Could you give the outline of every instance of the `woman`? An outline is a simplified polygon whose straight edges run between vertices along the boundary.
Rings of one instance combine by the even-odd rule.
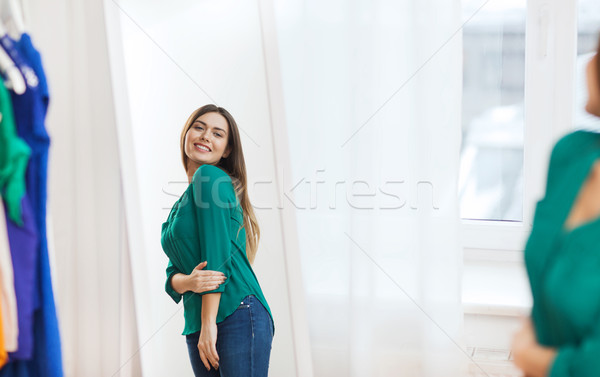
[[[180,144],[183,164],[190,184],[179,200],[175,203],[167,220],[162,226],[161,246],[169,258],[167,270],[166,292],[177,302],[184,299],[185,334],[192,367],[196,376],[267,376],[270,352],[274,328],[271,312],[250,264],[256,255],[260,233],[258,224],[248,197],[245,164],[238,128],[234,119],[225,109],[212,105],[206,105],[193,112],[187,121],[182,132]],[[201,271],[206,266],[210,271]]]
[[[545,197],[537,205],[532,231],[525,249],[525,259],[534,301],[531,318],[515,336],[513,344],[514,363],[529,377],[570,377],[597,376],[600,372],[600,133],[577,131],[562,138],[555,146],[551,156]],[[600,116],[600,63],[597,53],[587,66],[587,81],[589,97],[586,110],[593,115]]]

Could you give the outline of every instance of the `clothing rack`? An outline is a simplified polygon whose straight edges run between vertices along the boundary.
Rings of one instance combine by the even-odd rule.
[[[27,32],[23,18],[22,4],[17,0],[0,1],[0,70],[3,78],[0,82],[0,197],[0,317],[0,377],[13,377],[38,376],[63,377],[60,334],[57,319],[49,260],[46,226],[47,175],[50,138],[44,126],[49,103],[49,92],[41,57]]]

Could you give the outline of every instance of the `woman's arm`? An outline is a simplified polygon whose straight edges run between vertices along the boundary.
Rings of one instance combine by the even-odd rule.
[[[527,377],[596,377],[600,368],[600,323],[593,328],[579,344],[568,344],[555,349],[545,347],[538,344],[530,321],[523,328],[515,337],[513,344],[513,353],[515,362],[525,373]]]
[[[182,273],[176,273],[171,279],[171,287],[179,294],[183,294],[189,290],[188,277],[189,276]]]
[[[209,165],[203,165],[197,170],[192,179],[193,188],[192,193],[199,225],[198,230],[199,247],[206,255],[210,269],[222,272],[228,277],[231,273],[232,264],[231,259],[232,248],[230,231],[231,225],[231,214],[232,208],[236,208],[236,199],[231,180],[227,174],[219,168]],[[208,371],[211,365],[217,370],[219,364],[219,357],[216,350],[217,332],[217,327],[216,323],[221,294],[226,288],[227,280],[216,289],[203,293],[201,319],[202,325],[198,345],[200,357]]]
[[[216,369],[219,367],[219,358],[216,349],[217,331],[216,318],[219,306],[221,295],[221,293],[211,293],[202,295],[202,308],[201,317],[202,325],[198,345],[198,347],[201,359],[207,370],[210,370],[210,364]]]
[[[207,266],[207,262],[205,261],[196,266],[190,275],[188,275],[181,273],[177,273],[171,277],[171,286],[177,293],[182,294],[189,291],[200,293],[216,289],[225,281],[226,277],[222,272],[216,271],[207,271],[201,270]]]
[[[231,236],[229,232],[231,218],[230,211],[236,204],[236,199],[231,180],[224,171],[212,166],[201,166],[194,175],[192,182],[193,186],[192,195],[196,209],[196,213],[200,225],[198,229],[199,249],[206,253],[205,257],[207,261],[199,265],[188,275],[183,273],[169,261],[166,271],[167,277],[165,285],[165,290],[177,304],[181,301],[183,293],[190,291],[200,294],[223,292],[227,283],[231,267]],[[201,270],[206,266],[210,271]]]
[[[557,353],[554,349],[541,346],[538,344],[527,349],[519,356],[521,364],[521,369],[525,372],[527,377],[548,377],[550,370]],[[517,362],[516,358],[514,362]]]
[[[548,377],[553,362],[556,356],[556,350],[546,347],[540,345],[537,341],[535,333],[531,319],[528,318],[524,323],[522,328],[514,337],[512,348],[514,363],[524,372],[526,377]]]
[[[207,269],[223,272],[225,276],[229,277],[231,273],[232,239],[231,231],[232,223],[231,216],[232,210],[237,206],[235,194],[230,178],[224,171],[211,165],[202,165],[195,173],[192,180],[193,189],[192,196],[195,205],[198,222],[198,233],[199,249],[208,262]],[[209,293],[224,292],[229,280],[226,280],[218,289],[209,291]]]

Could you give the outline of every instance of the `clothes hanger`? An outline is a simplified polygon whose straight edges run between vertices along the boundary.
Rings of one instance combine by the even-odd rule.
[[[8,34],[8,32],[5,26],[3,21],[0,18],[0,37],[3,37]]]
[[[18,0],[8,0],[9,17],[12,22],[11,23],[14,27],[14,31],[18,38],[19,39],[22,34],[26,33],[26,29],[23,15],[23,11],[21,6]]]
[[[2,48],[0,48],[0,69],[5,75],[7,79],[5,85],[19,95],[23,94],[26,90],[27,86],[26,85],[25,80],[19,69],[15,64],[6,51]],[[6,36],[7,32],[6,28],[0,19],[0,38]]]
[[[3,48],[0,48],[0,70],[4,73],[8,80],[5,83],[6,87],[12,89],[15,93],[19,95],[23,94],[26,90],[26,85],[23,77],[19,69],[8,55]]]
[[[1,9],[0,14],[2,14],[2,21],[5,22],[5,27],[8,34],[15,40],[19,40],[22,34],[26,32],[25,24],[23,15],[23,11],[21,5],[18,0],[1,0]]]

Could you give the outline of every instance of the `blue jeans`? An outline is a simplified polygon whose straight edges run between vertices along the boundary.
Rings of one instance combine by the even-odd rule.
[[[217,324],[217,338],[216,347],[219,358],[219,367],[216,371],[212,366],[209,372],[201,361],[197,347],[200,331],[186,336],[186,340],[190,359],[194,373],[196,377],[268,377],[269,361],[274,328],[270,315],[258,299],[254,295],[246,296],[236,311]]]

